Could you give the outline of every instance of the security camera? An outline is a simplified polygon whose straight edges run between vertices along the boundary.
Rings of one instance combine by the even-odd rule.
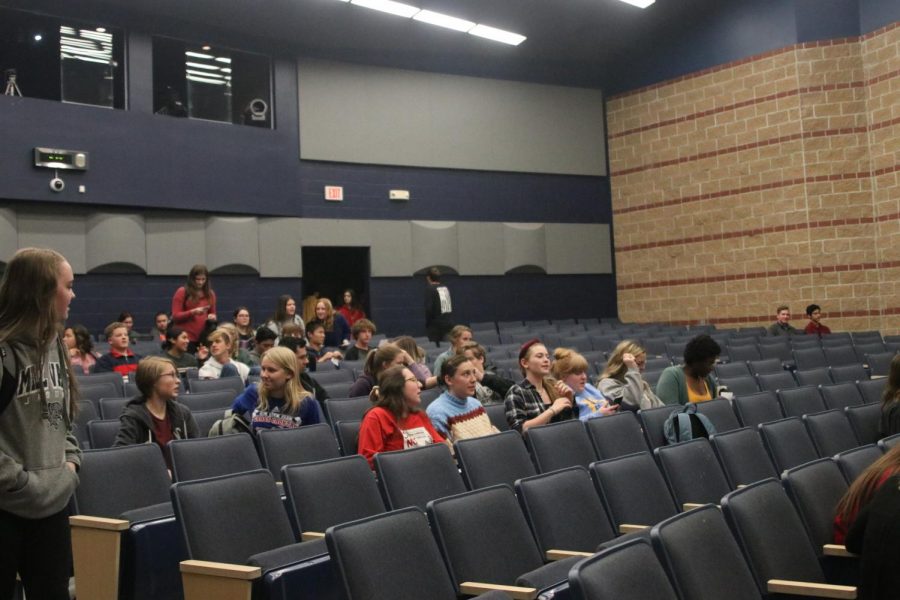
[[[65,187],[65,183],[62,179],[58,177],[54,177],[54,178],[50,180],[50,189],[55,192],[62,192]]]

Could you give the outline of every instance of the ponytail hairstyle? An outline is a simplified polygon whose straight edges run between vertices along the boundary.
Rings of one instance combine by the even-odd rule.
[[[391,343],[386,343],[369,352],[364,363],[364,373],[376,378],[379,378],[381,372],[385,369],[384,365],[392,363],[403,351],[400,347]]]
[[[372,388],[369,398],[374,407],[381,407],[392,413],[397,420],[410,412],[418,412],[418,407],[412,409],[407,406],[404,391],[406,380],[402,372],[408,368],[404,366],[392,366],[381,373],[378,378],[378,385]]]
[[[312,395],[303,389],[299,381],[298,372],[298,366],[295,353],[286,347],[278,346],[272,348],[266,352],[263,358],[274,363],[291,375],[290,379],[286,381],[284,391],[284,406],[283,413],[295,416],[299,413],[302,402]],[[263,411],[268,410],[269,394],[264,386],[258,386],[258,395],[259,399],[258,408]]]

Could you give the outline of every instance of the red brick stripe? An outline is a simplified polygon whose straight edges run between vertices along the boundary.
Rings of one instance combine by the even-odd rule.
[[[614,252],[624,252],[690,244],[703,242],[730,239],[772,233],[852,225],[872,224],[878,222],[900,219],[900,212],[877,217],[866,217],[839,219],[796,223],[744,230],[708,234],[685,238],[657,241],[627,246],[616,247]]]
[[[900,261],[890,261],[892,262],[851,264],[843,265],[815,266],[808,268],[799,268],[749,273],[743,273],[703,277],[679,279],[651,282],[617,285],[619,291],[688,285],[692,285],[767,278],[811,274],[835,273],[883,268],[883,269],[900,267]]]
[[[628,207],[613,209],[613,214],[618,215],[695,202],[706,200],[733,196],[751,192],[755,192],[811,183],[857,179],[872,177],[900,171],[900,164],[870,172],[846,173],[793,179],[771,182],[763,184],[688,196]]]

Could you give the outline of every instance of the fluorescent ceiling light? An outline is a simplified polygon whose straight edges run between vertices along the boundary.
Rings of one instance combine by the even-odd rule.
[[[199,63],[194,62],[190,61],[186,61],[185,64],[186,66],[191,67],[216,71],[220,68],[218,66]]]
[[[511,32],[479,24],[467,32],[473,35],[484,38],[516,46],[522,43],[527,37]]]
[[[228,83],[225,81],[212,79],[194,76],[192,75],[187,75],[186,78],[187,80],[195,82],[212,84],[217,85],[225,85]]]
[[[229,64],[233,61],[228,57],[217,57],[216,56],[215,61],[224,63]]]
[[[637,7],[643,9],[648,7],[653,4],[654,4],[655,0],[619,0],[626,3]]]
[[[419,8],[391,0],[351,0],[352,4],[384,12],[402,17],[409,18],[419,12]]]
[[[427,10],[422,10],[413,17],[414,20],[462,32],[467,32],[477,25],[473,22]]]
[[[207,54],[197,53],[199,52],[186,51],[184,55],[189,56],[196,58],[206,59],[211,60],[215,59],[215,57]]]

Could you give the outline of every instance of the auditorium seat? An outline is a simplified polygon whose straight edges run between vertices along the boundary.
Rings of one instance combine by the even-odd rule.
[[[195,379],[189,380],[188,384],[190,393],[203,393],[225,391],[232,392],[234,398],[241,394],[244,390],[245,386],[243,380],[238,376],[233,376],[229,377],[221,377],[217,379]]]
[[[621,411],[615,414],[588,420],[586,426],[596,453],[599,459],[607,459],[637,452],[648,451],[647,442],[642,430],[641,425],[633,412],[629,411]]]
[[[826,410],[825,404],[818,386],[806,386],[789,389],[779,389],[777,393],[778,400],[781,404],[785,416],[790,417],[819,412]]]
[[[831,456],[858,446],[859,444],[851,426],[843,411],[840,408],[812,414],[804,414],[802,418],[819,455],[824,457]]]
[[[833,383],[830,367],[820,367],[806,370],[797,370],[794,374],[800,386],[815,386],[828,385]]]
[[[95,449],[109,448],[113,446],[116,437],[120,427],[120,420],[117,418],[105,420],[100,419],[89,421],[86,427],[90,448]]]
[[[848,484],[852,484],[862,473],[869,466],[884,455],[882,451],[876,444],[872,443],[847,450],[834,456],[834,459],[837,463]]]
[[[257,436],[263,466],[268,469],[276,480],[280,480],[282,466],[317,461],[340,457],[339,448],[332,429],[327,423],[318,423],[291,429],[261,429]]]
[[[856,384],[851,382],[846,382],[820,386],[820,391],[826,406],[829,409],[838,408],[842,409],[849,406],[856,406],[864,404],[863,399]]]
[[[826,544],[831,544],[833,540],[833,526],[836,506],[848,489],[848,484],[837,463],[831,458],[823,458],[791,468],[782,473],[781,478],[784,489],[794,506],[800,518],[817,555],[824,556]]]
[[[654,453],[678,507],[686,510],[686,504],[703,504],[710,503],[717,504],[721,498],[731,490],[721,465],[707,439],[698,438],[687,441],[655,449]]]
[[[584,425],[580,420],[574,419],[565,421],[532,427],[524,433],[524,440],[538,473],[545,473],[572,466],[586,466],[598,459]]]
[[[536,471],[520,434],[514,430],[486,436],[461,440],[455,444],[456,456],[464,481],[468,489],[472,490],[499,484],[513,486],[515,481],[520,478],[535,475]]]
[[[789,417],[782,420],[759,424],[759,430],[763,441],[778,472],[820,458],[803,422],[799,417]]]
[[[620,533],[629,533],[641,528],[651,526],[668,517],[677,513],[679,509],[663,476],[649,452],[642,452],[593,463],[589,469],[593,480],[615,530]]]
[[[173,440],[167,445],[171,455],[173,481],[187,481],[255,470],[262,468],[253,440],[247,432],[216,437]]]
[[[778,477],[775,468],[755,427],[746,427],[723,433],[716,433],[710,437],[710,443],[721,464],[732,489],[771,477]]]
[[[375,471],[381,492],[389,511],[412,506],[424,511],[429,501],[465,492],[466,488],[452,455],[444,444],[431,444],[409,449],[377,453],[374,458]]]
[[[880,437],[879,433],[879,429],[881,414],[881,405],[873,403],[871,404],[864,404],[857,406],[851,406],[844,409],[847,417],[853,429],[858,441],[862,445],[876,443]]]
[[[569,572],[569,591],[574,600],[678,600],[678,597],[663,567],[648,540],[636,538],[611,547],[580,562]]]

